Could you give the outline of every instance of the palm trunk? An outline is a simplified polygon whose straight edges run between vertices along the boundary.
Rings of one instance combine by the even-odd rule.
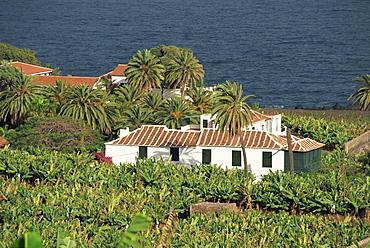
[[[239,136],[242,150],[244,165],[245,180],[247,181],[248,179],[248,165],[247,161],[246,150],[243,137],[243,134],[240,134]]]

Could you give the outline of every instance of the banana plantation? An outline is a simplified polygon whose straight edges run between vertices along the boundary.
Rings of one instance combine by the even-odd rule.
[[[242,170],[221,170],[217,165],[185,167],[158,160],[137,160],[137,166],[131,164],[111,165],[107,163],[99,163],[89,154],[66,154],[30,147],[28,151],[0,149],[0,246],[8,247],[25,233],[36,232],[40,234],[44,247],[57,247],[57,235],[60,231],[67,232],[74,245],[69,247],[120,247],[121,241],[136,214],[140,213],[150,219],[150,227],[138,233],[137,246],[148,247],[347,247],[369,236],[370,224],[369,218],[370,188],[370,177],[366,176],[366,171],[355,158],[345,160],[337,153],[325,154],[323,160],[325,168],[335,164],[346,163],[346,167],[356,168],[356,173],[335,169],[326,172],[291,175],[287,173],[275,172],[263,177],[261,181],[253,183],[253,175],[246,181]],[[189,215],[190,205],[203,201],[216,202],[236,202],[241,212],[204,215],[197,214]]]

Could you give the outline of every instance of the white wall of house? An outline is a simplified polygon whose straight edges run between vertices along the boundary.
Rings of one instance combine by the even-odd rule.
[[[219,165],[221,168],[228,169],[234,168],[243,169],[244,165],[241,148],[235,147],[189,147],[183,148],[179,147],[179,161],[172,161],[172,164],[179,164],[187,166],[194,165],[198,165],[202,164],[202,149],[211,149],[211,163]],[[275,171],[280,170],[284,171],[284,151],[271,149],[266,149],[246,148],[247,155],[248,169],[249,170],[258,177],[258,176],[266,174],[271,170]],[[112,145],[106,144],[106,156],[112,157],[113,163],[118,165],[121,163],[135,163],[139,153],[139,146],[128,146]],[[160,158],[166,161],[170,156],[170,147],[147,147],[147,153],[148,157],[153,157]],[[232,151],[241,151],[241,166],[232,166]],[[272,156],[272,167],[263,167],[263,152],[270,152]]]
[[[261,175],[266,174],[271,170],[275,171],[278,170],[284,170],[284,151],[277,150],[273,149],[266,149],[246,148],[247,157],[248,169],[257,176]],[[232,166],[232,151],[238,151],[242,151],[242,149],[237,147],[197,147],[199,156],[198,160],[201,161],[197,164],[202,164],[202,149],[211,149],[211,163],[216,164],[225,169],[237,168],[242,169],[244,168],[244,164],[242,152],[241,152],[241,156],[242,166]],[[272,168],[263,167],[263,152],[271,152],[272,156]]]
[[[112,159],[113,163],[118,165],[121,163],[135,163],[137,159],[135,159],[138,155],[139,150],[138,146],[127,146],[117,145],[107,144],[106,142],[106,153],[105,153],[107,157],[112,157]]]
[[[127,84],[128,82],[126,77],[124,76],[111,76],[111,80],[113,84],[121,85],[123,84]]]

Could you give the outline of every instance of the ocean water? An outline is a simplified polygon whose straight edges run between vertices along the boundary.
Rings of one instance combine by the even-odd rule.
[[[370,0],[322,0],[318,1],[306,0],[232,0],[228,1],[216,0],[140,0],[136,1],[118,0],[32,0],[2,0],[0,4],[0,41],[19,47],[32,49],[37,51],[36,57],[43,63],[51,63],[56,67],[60,67],[63,75],[86,76],[98,76],[110,71],[119,63],[127,63],[138,50],[165,45],[172,45],[191,48],[205,70],[205,82],[207,86],[222,83],[228,80],[242,83],[245,94],[256,95],[249,102],[259,102],[264,107],[278,107],[293,108],[297,105],[310,106],[332,106],[338,102],[343,105],[348,105],[347,97],[355,91],[353,79],[357,76],[370,73]]]

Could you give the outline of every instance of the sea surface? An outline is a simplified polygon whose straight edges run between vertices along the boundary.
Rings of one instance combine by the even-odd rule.
[[[118,0],[2,0],[0,4],[0,41],[22,48],[29,48],[37,51],[36,57],[43,63],[51,63],[55,67],[60,67],[63,75],[86,76],[98,76],[109,72],[118,64],[125,64],[140,50],[165,45],[172,45],[191,48],[205,70],[205,82],[207,86],[222,83],[228,80],[242,83],[245,94],[256,95],[249,102],[258,102],[264,107],[293,108],[297,105],[310,106],[332,106],[338,102],[342,105],[348,105],[347,97],[355,91],[353,79],[357,76],[370,73],[370,0],[242,0],[140,0],[134,1]]]

